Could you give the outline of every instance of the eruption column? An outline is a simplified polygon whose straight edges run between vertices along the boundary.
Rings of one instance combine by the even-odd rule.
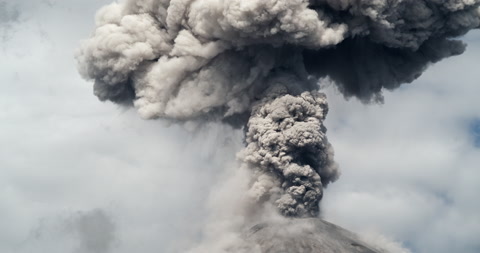
[[[128,0],[106,6],[97,13],[95,33],[83,43],[76,55],[79,71],[86,78],[94,81],[94,93],[99,99],[135,107],[142,117],[149,119],[163,118],[176,122],[193,121],[221,121],[246,129],[246,147],[239,156],[244,165],[252,170],[253,178],[248,195],[254,198],[259,207],[273,204],[282,215],[296,217],[317,216],[324,187],[338,177],[337,167],[333,161],[333,151],[325,136],[326,130],[323,124],[328,109],[325,96],[318,92],[316,82],[322,78],[330,78],[345,97],[356,97],[364,102],[383,101],[382,89],[392,90],[419,77],[428,65],[447,57],[463,53],[465,46],[462,42],[452,39],[480,26],[480,0],[268,0]]]
[[[319,202],[323,194],[323,187],[338,177],[338,171],[336,165],[333,161],[333,152],[331,146],[326,137],[326,129],[323,124],[328,108],[325,95],[316,91],[307,91],[297,94],[288,90],[289,86],[298,87],[300,81],[295,78],[282,77],[272,80],[272,84],[259,101],[253,105],[251,115],[247,123],[246,138],[247,147],[241,152],[240,158],[254,171],[254,182],[249,192],[259,201],[271,201],[283,215],[300,217],[309,216],[316,217],[319,213]]]

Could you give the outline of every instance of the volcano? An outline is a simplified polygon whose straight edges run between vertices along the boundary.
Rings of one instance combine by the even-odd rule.
[[[364,242],[354,233],[321,219],[315,218],[306,218],[302,219],[289,220],[285,222],[276,223],[264,223],[253,226],[247,233],[248,240],[260,247],[262,253],[357,253],[384,253]]]

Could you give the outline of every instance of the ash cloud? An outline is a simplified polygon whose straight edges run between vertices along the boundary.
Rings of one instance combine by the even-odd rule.
[[[130,0],[123,3],[114,3],[103,8],[97,13],[95,33],[83,43],[77,53],[78,68],[83,77],[94,81],[94,93],[102,101],[108,100],[121,104],[134,106],[142,117],[149,119],[162,118],[174,121],[219,120],[237,125],[247,125],[247,147],[243,153],[252,153],[244,157],[267,157],[255,159],[243,159],[255,171],[262,171],[274,186],[282,189],[272,201],[277,202],[279,211],[294,216],[317,215],[322,188],[338,176],[334,165],[332,149],[325,136],[326,130],[322,123],[327,111],[326,101],[308,105],[317,109],[309,110],[287,100],[305,100],[305,95],[315,100],[316,79],[328,76],[346,97],[356,97],[365,102],[382,101],[382,89],[394,89],[419,77],[428,65],[450,56],[460,54],[466,49],[462,42],[450,39],[479,26],[480,20],[478,11],[480,0],[424,1],[332,1],[328,0],[304,1],[271,0],[265,1],[246,1]],[[287,122],[300,122],[286,128],[277,122],[271,126],[273,131],[297,140],[298,145],[273,139],[270,147],[263,147],[269,135],[257,113],[266,111],[270,103],[278,104],[287,112],[281,120]],[[283,94],[269,95],[279,83],[289,83]],[[316,138],[316,142],[303,147],[302,138]],[[270,156],[281,160],[282,165],[269,165]],[[301,167],[286,170],[290,162]],[[286,171],[298,171],[291,176],[285,175]],[[253,137],[261,128],[264,132]],[[264,114],[265,119],[271,119],[271,115]]]
[[[325,96],[318,91],[318,81],[326,77],[332,80],[345,97],[355,97],[364,102],[383,101],[382,90],[398,88],[401,84],[413,82],[431,64],[451,56],[463,53],[466,45],[455,39],[480,25],[479,0],[391,0],[383,1],[361,0],[211,0],[129,0],[104,6],[97,14],[95,30],[91,37],[83,42],[76,54],[80,75],[94,82],[94,94],[102,101],[110,101],[135,108],[144,119],[166,119],[174,122],[207,121],[220,121],[245,128],[246,146],[239,154],[240,166],[250,171],[247,207],[259,210],[272,206],[282,215],[292,217],[317,217],[324,187],[338,178],[339,172],[333,158],[333,150],[326,136],[326,129],[323,124],[328,108]]]
[[[338,178],[338,168],[333,159],[333,150],[326,137],[326,129],[323,124],[328,108],[325,95],[316,91],[306,92],[296,95],[290,95],[287,86],[299,83],[297,80],[283,85],[280,80],[272,80],[273,84],[260,101],[253,106],[252,113],[246,128],[246,147],[241,153],[240,157],[249,167],[254,169],[255,179],[250,190],[250,194],[259,201],[266,200],[275,203],[281,213],[286,216],[319,216],[319,202],[323,195],[323,187]]]
[[[449,56],[463,53],[464,44],[449,40],[479,26],[479,1],[474,0],[426,1],[366,1],[330,1],[326,0],[308,1],[159,1],[131,0],[121,4],[114,3],[100,10],[96,19],[97,27],[91,39],[84,42],[77,55],[80,71],[84,78],[95,80],[95,94],[101,99],[127,104],[133,103],[143,117],[181,119],[199,118],[211,113],[220,118],[249,111],[256,88],[262,87],[261,79],[280,67],[274,63],[279,59],[274,56],[286,50],[284,46],[295,47],[308,58],[302,64],[313,74],[332,77],[346,96],[356,96],[365,101],[381,98],[381,88],[393,89],[406,82],[410,82],[417,78],[428,65]]]
[[[403,48],[392,48],[376,43],[364,38],[352,38],[344,41],[338,45],[333,49],[327,49],[315,51],[309,50],[304,52],[305,62],[310,73],[319,78],[323,78],[327,77],[334,81],[340,91],[346,98],[355,97],[366,103],[371,102],[383,102],[382,90],[393,90],[399,87],[403,84],[412,82],[420,76],[427,68],[431,64],[439,61],[447,57],[458,55],[464,52],[466,46],[462,41],[443,39],[426,41],[415,51]]]

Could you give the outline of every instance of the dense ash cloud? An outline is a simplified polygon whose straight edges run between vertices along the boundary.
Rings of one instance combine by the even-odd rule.
[[[95,31],[90,39],[84,41],[77,53],[78,68],[83,77],[94,81],[94,93],[102,101],[108,100],[121,104],[134,106],[142,117],[149,119],[162,118],[174,121],[209,120],[220,120],[240,126],[247,124],[246,133],[247,148],[242,152],[244,161],[254,175],[252,189],[263,189],[266,193],[258,195],[258,203],[274,203],[282,214],[293,216],[317,216],[323,187],[338,176],[332,157],[333,152],[325,136],[326,130],[322,125],[326,112],[326,102],[315,91],[318,78],[329,77],[346,97],[356,97],[365,102],[382,100],[382,89],[394,89],[417,78],[432,63],[464,51],[466,45],[453,39],[480,25],[479,0],[420,1],[322,0],[253,0],[213,1],[189,0],[129,0],[122,3],[114,3],[103,8],[97,14]],[[283,93],[271,95],[278,83],[287,84]],[[275,114],[284,111],[282,118]],[[292,126],[279,121],[291,122]]]
[[[383,102],[382,89],[394,90],[403,84],[412,82],[420,76],[430,63],[434,63],[441,60],[446,57],[460,54],[464,52],[466,46],[462,41],[445,39],[425,41],[415,52],[409,49],[399,48],[392,48],[379,44],[373,42],[364,38],[355,38],[345,40],[333,49],[327,49],[315,51],[309,50],[305,51],[304,54],[306,65],[310,73],[320,78],[327,77],[334,81],[340,91],[346,98],[355,97],[364,102]]]
[[[357,96],[366,101],[380,97],[382,87],[392,89],[419,76],[429,63],[463,52],[465,45],[447,40],[452,37],[459,36],[479,26],[478,0],[424,1],[327,1],[323,0],[311,1],[159,1],[131,0],[121,4],[114,3],[100,10],[96,19],[97,27],[91,39],[84,42],[77,55],[80,71],[84,77],[95,80],[95,93],[100,99],[129,104],[133,102],[144,118],[164,117],[182,120],[201,117],[214,112],[219,118],[248,111],[253,99],[254,87],[263,85],[259,81],[271,72],[275,65],[275,54],[284,51],[285,45],[308,50],[304,53],[309,59],[304,62],[312,74],[319,72],[325,76],[331,76],[347,96]],[[358,80],[346,80],[338,75],[359,76]],[[391,70],[397,67],[381,67],[392,62],[404,70]],[[344,66],[356,58],[359,63],[349,68]],[[373,78],[373,84],[366,84],[368,78]],[[323,48],[328,48],[327,52],[317,52]]]
[[[418,49],[427,41],[431,39],[436,39],[456,37],[464,34],[473,28],[477,28],[480,24],[478,11],[479,1],[475,0],[390,0],[382,1],[360,0],[310,0],[311,7],[318,10],[325,11],[348,25],[349,29],[349,37],[366,37],[373,42],[393,48],[408,48],[414,50]]]
[[[249,167],[254,169],[255,181],[249,191],[252,196],[259,201],[270,201],[275,203],[281,213],[287,216],[319,216],[319,203],[323,194],[323,187],[338,178],[338,169],[333,160],[333,151],[326,137],[326,129],[323,124],[328,108],[325,95],[316,91],[306,92],[296,95],[289,95],[287,86],[281,83],[284,79],[271,80],[275,82],[259,102],[253,106],[246,130],[246,147],[241,153],[240,157]],[[296,80],[288,80],[294,83],[300,83]]]

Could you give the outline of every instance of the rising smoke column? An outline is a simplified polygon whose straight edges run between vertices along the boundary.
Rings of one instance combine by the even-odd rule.
[[[273,205],[283,215],[296,217],[317,216],[324,186],[338,178],[338,168],[333,161],[333,151],[326,137],[326,130],[323,123],[328,110],[325,96],[317,91],[317,80],[326,77],[332,79],[345,97],[356,97],[365,102],[384,100],[381,93],[383,89],[394,89],[419,77],[428,65],[449,56],[461,54],[465,49],[464,43],[453,39],[480,25],[480,0],[203,0],[128,0],[103,7],[97,14],[95,31],[90,39],[84,41],[76,56],[80,73],[85,78],[94,81],[94,92],[98,99],[135,107],[141,116],[147,119],[163,118],[176,122],[193,121],[220,121],[237,126],[245,126],[247,147],[238,155],[243,165],[251,170],[253,176],[249,193],[258,206]]]
[[[333,151],[326,137],[326,129],[323,124],[328,108],[325,95],[316,91],[289,94],[288,85],[300,83],[296,80],[288,84],[281,83],[285,79],[273,80],[273,84],[262,98],[252,108],[251,116],[247,122],[246,141],[247,145],[240,155],[242,159],[255,173],[255,180],[249,192],[259,201],[266,200],[273,202],[281,213],[287,216],[319,216],[319,202],[322,197],[322,190],[328,183],[337,179],[338,175],[337,167],[333,160]]]

